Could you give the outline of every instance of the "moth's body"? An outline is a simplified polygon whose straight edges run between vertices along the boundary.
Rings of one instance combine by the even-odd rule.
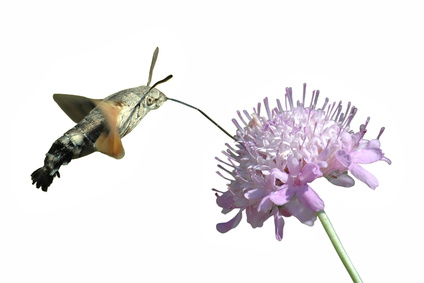
[[[103,100],[91,99],[80,96],[57,94],[53,96],[55,100],[68,116],[77,124],[55,141],[46,155],[43,166],[32,173],[31,177],[37,188],[41,187],[43,191],[47,191],[47,189],[52,182],[54,177],[59,175],[58,171],[61,165],[66,165],[73,159],[82,157],[97,151],[101,152],[118,159],[124,157],[124,151],[121,143],[121,139],[135,128],[146,114],[151,110],[158,108],[168,99],[163,93],[153,87],[149,86],[151,78],[153,67],[157,57],[157,51],[156,49],[153,58],[147,86],[142,86],[126,89],[113,94],[107,97]]]
[[[73,127],[57,139],[47,154],[53,154],[52,150],[56,152],[55,148],[60,147],[64,151],[62,155],[66,155],[68,160],[70,155],[74,159],[85,156],[97,151],[96,142],[102,133],[108,130],[106,126],[105,115],[100,109],[100,107],[95,107],[93,110]],[[109,103],[120,110],[117,119],[117,130],[121,138],[128,134],[138,125],[141,120],[150,110],[145,100],[146,93],[150,90],[148,86],[141,86],[120,91],[105,98],[101,103]],[[149,94],[150,96],[154,92],[164,98],[160,104],[165,101],[165,95],[154,88]]]

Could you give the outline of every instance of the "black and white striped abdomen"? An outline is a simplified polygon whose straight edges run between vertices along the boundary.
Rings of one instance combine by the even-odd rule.
[[[72,160],[89,154],[95,151],[95,141],[100,136],[102,129],[102,125],[98,123],[94,124],[90,124],[85,119],[79,123],[65,133],[53,143],[46,155],[44,162],[44,166],[38,169],[31,174],[32,182],[36,185],[37,189],[41,187],[43,191],[47,191],[55,176],[60,177],[58,169],[63,165],[66,165]]]

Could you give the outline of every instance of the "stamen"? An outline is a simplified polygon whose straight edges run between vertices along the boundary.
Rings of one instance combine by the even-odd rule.
[[[220,191],[214,188],[210,189],[215,192],[224,194],[224,192],[222,191]]]
[[[307,122],[309,123],[312,111],[310,108],[308,112],[308,117]]]
[[[293,112],[294,108],[293,101],[292,93],[292,89],[293,88],[290,87],[286,88],[286,91],[290,107],[290,111],[291,109]]]
[[[285,98],[285,106],[286,112],[288,109],[288,104],[287,106],[288,100],[288,98],[287,89],[286,92],[284,96]]]
[[[229,158],[234,159],[232,160],[237,160],[238,155],[236,155],[232,152],[228,150],[227,151],[223,151],[221,152]]]
[[[221,171],[216,171],[217,174],[221,177],[231,182],[235,181],[224,176],[219,172]]]
[[[327,113],[325,118],[326,120],[330,119],[331,112],[333,111],[335,104],[335,102],[334,102],[328,106],[328,108]]]
[[[303,108],[301,103],[298,99],[296,103],[297,108],[301,108],[302,107]]]
[[[366,129],[368,124],[370,120],[370,117],[367,117],[365,124],[360,125],[361,139],[364,136],[367,131]]]
[[[232,172],[231,172],[222,166],[223,165],[218,164],[217,167],[226,172],[230,175],[232,175]]]
[[[324,110],[328,102],[329,102],[329,98],[327,97],[326,96],[324,104],[321,109]]]
[[[236,160],[236,159],[225,151],[221,151],[222,155],[223,154],[230,159]]]
[[[276,100],[278,107],[279,113],[283,113],[283,111],[280,100],[278,99]]]
[[[268,97],[267,96],[264,100],[264,103],[266,110],[268,118],[269,121],[270,119],[271,121],[272,117],[270,110],[268,101]]]
[[[235,152],[237,151],[237,150],[233,148],[227,143],[224,144],[231,150]]]
[[[313,109],[317,108],[316,107],[320,92],[318,89],[316,92],[315,101],[314,99]]]
[[[238,109],[236,112],[240,119],[244,124],[246,127],[248,125],[244,120],[242,116],[241,117],[241,113]]]
[[[217,157],[215,157],[215,159],[224,164],[230,167],[235,167],[235,166],[222,160]]]
[[[333,118],[336,113],[340,113],[340,109],[342,102],[343,101],[339,101],[339,103],[335,109],[334,113],[332,114],[331,119],[332,120],[337,121],[334,119]]]
[[[229,186],[228,191],[230,191],[230,192],[234,197],[235,195],[235,194],[231,188]],[[233,207],[230,208],[233,209]]]
[[[360,141],[362,140],[367,131],[367,129],[366,128],[370,120],[370,117],[368,117],[365,124],[362,124],[360,127],[360,135],[359,135],[355,144],[354,147],[357,147],[358,146]]]
[[[255,115],[260,116],[260,112],[261,104],[262,103],[258,102],[257,108],[253,108],[254,114],[257,114]]]
[[[379,141],[380,136],[381,136],[385,129],[385,127],[382,127],[380,130],[379,134],[378,134],[377,138]]]
[[[245,132],[244,131],[243,129],[239,124],[236,119],[233,118],[232,121],[240,132],[241,133]]]
[[[252,118],[249,113],[245,110],[243,110],[243,112],[249,121],[253,120],[252,119]]]
[[[248,180],[244,179],[239,172],[239,171],[235,165],[234,168],[234,172],[235,172],[237,177],[245,182],[248,182]],[[229,160],[230,162],[232,161],[230,160]],[[232,175],[231,172],[230,174]]]
[[[304,83],[303,86],[303,93],[302,104],[303,108],[305,105],[305,101],[306,89],[306,85],[308,84]]]
[[[232,165],[235,169],[237,166],[233,163],[234,162],[230,159],[227,160],[231,163],[231,167]],[[239,143],[238,145],[240,145]]]
[[[348,117],[348,114],[351,106],[351,102],[349,100],[347,107],[344,117],[344,118]],[[345,120],[341,121],[341,122],[345,122],[343,121]]]
[[[315,90],[313,90],[313,91],[310,104],[309,107],[309,108],[314,109],[312,107],[315,96]]]
[[[370,121],[370,117],[367,117],[367,119],[365,124],[364,127],[365,125],[365,129]]]
[[[338,118],[341,112],[342,108],[341,104],[340,103],[336,109],[335,113],[333,113],[337,115],[331,120],[333,120],[337,122],[338,120]]]
[[[345,127],[344,125],[343,128],[349,127],[351,122],[355,116],[357,112],[357,108],[353,106],[353,107],[349,116],[347,120],[346,121]]]

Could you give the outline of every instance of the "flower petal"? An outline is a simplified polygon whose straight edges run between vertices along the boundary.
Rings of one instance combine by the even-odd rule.
[[[265,196],[261,201],[258,207],[258,210],[261,212],[268,212],[272,209],[273,205],[273,203],[270,199],[270,198],[269,194],[268,196]]]
[[[300,164],[298,159],[297,159],[292,155],[288,157],[287,164],[288,169],[290,173],[290,175],[294,176],[299,174],[300,172]]]
[[[382,160],[389,164],[390,166],[391,164],[391,160],[385,157],[383,157]]]
[[[337,186],[348,187],[352,187],[355,183],[354,179],[350,177],[346,171],[342,173],[341,173],[337,170],[335,171],[334,171],[325,176],[324,177],[331,183]]]
[[[314,212],[317,212],[324,209],[324,203],[323,201],[313,189],[307,185],[302,185],[304,186],[298,187],[297,192],[298,199],[301,204],[308,209]]]
[[[300,222],[309,226],[313,226],[315,221],[317,217],[315,213],[312,211],[306,208],[301,204],[300,203],[296,197],[295,197],[288,203],[283,207],[288,211],[300,221]]]
[[[265,212],[259,211],[257,206],[250,206],[246,208],[247,223],[251,224],[252,228],[262,227],[264,222],[265,221],[272,215],[269,211]]]
[[[273,168],[271,171],[271,175],[273,179],[273,184],[275,184],[276,179],[280,180],[282,183],[286,183],[288,179],[288,174],[285,172],[284,172],[277,168]]]
[[[264,189],[260,188],[256,188],[248,191],[244,194],[245,198],[250,199],[248,200],[253,200],[262,198],[266,195],[266,191]]]
[[[293,196],[295,192],[296,191],[292,188],[291,188],[286,184],[282,186],[281,187],[281,188],[276,191],[271,193],[270,195],[270,199],[274,204],[279,205],[283,205],[287,203]]]
[[[223,223],[219,223],[216,225],[216,229],[221,233],[225,233],[234,228],[239,224],[242,218],[242,210],[241,210],[236,214],[237,215],[230,220],[230,221]]]
[[[302,171],[299,177],[299,180],[304,184],[311,182],[317,178],[322,177],[323,174],[322,173],[320,169],[317,164],[311,163],[307,163],[302,169]]]
[[[358,151],[354,151],[350,153],[351,161],[356,163],[367,164],[375,162],[381,160],[384,156],[380,148],[365,148]]]
[[[343,150],[338,150],[336,154],[336,158],[341,164],[347,168],[349,167],[351,163],[351,159],[349,155]]]
[[[347,132],[343,132],[341,135],[341,140],[344,148],[348,151],[350,151],[354,142],[354,138],[353,140],[352,135]]]
[[[285,222],[284,221],[283,217],[279,214],[278,209],[274,215],[275,233],[276,238],[279,242],[280,241],[283,239],[283,230]]]
[[[229,191],[225,191],[221,196],[217,195],[216,195],[217,197],[216,202],[219,207],[223,208],[223,209],[222,213],[226,213],[225,214],[232,210],[234,207],[234,198],[233,200],[234,195]]]
[[[380,141],[378,139],[374,139],[372,140],[371,140],[367,143],[366,148],[380,148]]]
[[[376,177],[366,170],[359,165],[354,163],[353,162],[349,168],[349,170],[352,174],[354,176],[358,179],[367,184],[370,188],[375,189],[379,184],[379,183]]]

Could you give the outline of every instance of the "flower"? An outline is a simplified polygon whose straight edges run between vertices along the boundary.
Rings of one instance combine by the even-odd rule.
[[[350,124],[358,109],[348,104],[346,110],[342,112],[342,102],[329,104],[328,97],[321,108],[316,107],[320,91],[314,91],[309,106],[305,106],[306,83],[303,88],[303,100],[294,104],[291,88],[286,88],[285,101],[285,109],[277,98],[277,108],[271,109],[268,102],[268,97],[264,99],[265,115],[261,117],[261,104],[259,103],[253,114],[243,111],[247,121],[238,110],[238,115],[243,127],[233,118],[233,122],[237,128],[235,148],[226,143],[228,149],[222,153],[227,157],[228,162],[216,158],[221,164],[217,166],[233,178],[228,178],[218,171],[219,175],[230,182],[227,192],[216,191],[217,203],[222,209],[222,213],[226,214],[237,208],[239,212],[228,222],[217,224],[217,231],[224,233],[236,227],[242,219],[242,212],[246,211],[247,221],[253,228],[261,227],[268,218],[274,217],[275,233],[277,240],[283,239],[284,217],[294,216],[302,223],[312,226],[316,218],[316,212],[324,210],[324,202],[308,184],[323,176],[334,185],[349,187],[354,185],[354,180],[348,174],[348,172],[374,190],[378,185],[378,180],[358,164],[366,164],[381,160],[391,163],[384,155],[380,147],[379,139],[385,128],[382,128],[377,138],[369,141],[364,139],[369,118],[356,134],[350,131]]]

